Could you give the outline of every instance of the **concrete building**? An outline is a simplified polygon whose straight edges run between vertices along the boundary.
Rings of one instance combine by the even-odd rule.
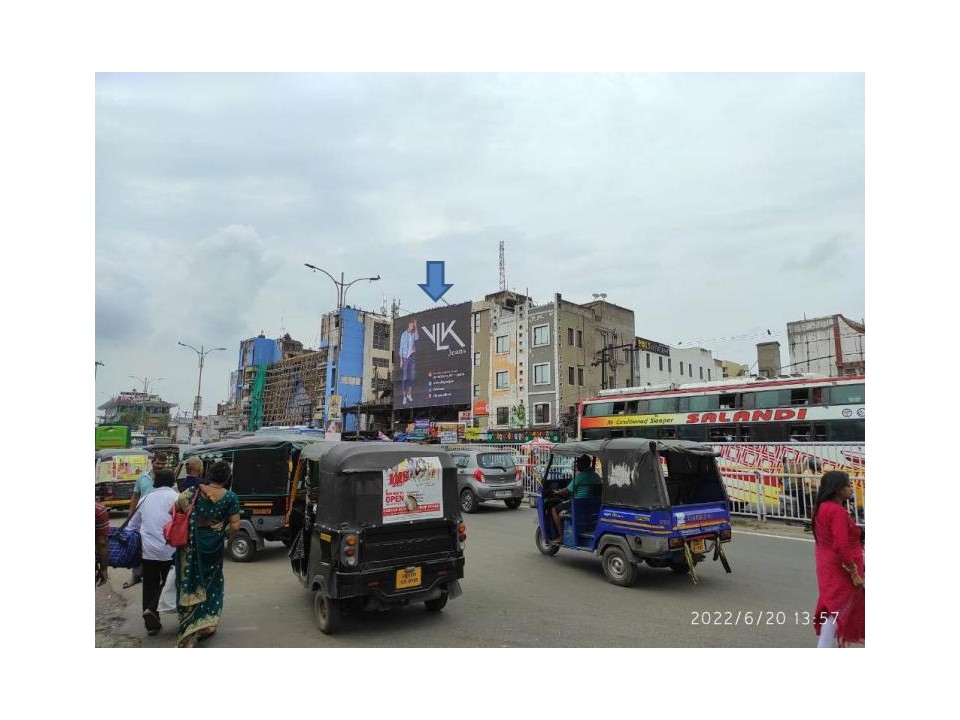
[[[531,305],[530,298],[511,291],[503,291],[486,296],[485,301],[489,303],[489,327],[490,343],[487,347],[490,371],[486,379],[489,401],[488,428],[496,430],[525,427],[529,424],[527,394],[528,383],[534,380],[532,370],[527,366],[528,326],[527,319]]]
[[[758,359],[757,364],[759,374],[769,378],[778,377],[782,372],[781,358],[780,351],[780,345],[779,341],[757,343],[757,355]]]
[[[816,373],[832,377],[865,374],[865,325],[849,319],[840,314],[809,319],[787,323],[787,331],[790,362],[784,372]]]
[[[748,375],[750,367],[749,365],[739,363],[732,361],[719,359],[715,361],[720,369],[722,378],[744,377]]]
[[[164,401],[157,395],[134,391],[122,392],[98,407],[103,413],[100,424],[113,425],[126,425],[133,428],[143,426],[145,433],[152,434],[167,428],[171,419],[171,409],[178,405]]]
[[[642,387],[649,385],[699,383],[720,379],[722,373],[718,371],[717,361],[710,350],[699,347],[677,347],[639,337],[635,339],[636,348],[633,354],[635,386]]]

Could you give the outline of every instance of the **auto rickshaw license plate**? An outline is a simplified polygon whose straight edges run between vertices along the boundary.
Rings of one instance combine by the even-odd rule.
[[[396,573],[396,581],[395,586],[397,590],[421,586],[422,578],[421,567],[413,567],[399,570]]]
[[[706,548],[705,543],[706,543],[705,539],[695,539],[690,541],[690,549],[692,553],[699,554],[705,553]]]

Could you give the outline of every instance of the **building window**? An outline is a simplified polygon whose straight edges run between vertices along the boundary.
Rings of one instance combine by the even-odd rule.
[[[534,424],[550,424],[550,403],[538,403],[534,405]]]
[[[480,313],[473,313],[472,318],[473,316],[473,333],[479,333],[481,325],[480,318]]]
[[[683,361],[680,361],[679,368],[679,374],[682,376],[684,373],[684,365]]]
[[[572,366],[568,366],[568,382],[572,387],[575,383],[575,368]]]
[[[668,373],[672,374],[672,360],[673,359],[669,358],[667,359]]]
[[[699,369],[699,379],[702,380],[703,378],[703,369],[701,366]]]
[[[583,334],[582,330],[576,330],[576,345],[579,349],[583,347]]]
[[[507,425],[509,422],[509,407],[499,407],[496,409],[497,425]]]
[[[380,350],[390,350],[390,326],[386,323],[375,322],[373,329],[373,348]]]
[[[372,367],[379,368],[385,368],[389,367],[389,360],[386,358],[381,358],[376,357],[372,358]]]
[[[572,328],[568,328],[568,345],[573,346],[574,344],[574,329]]]
[[[692,378],[693,377],[692,368],[692,364],[688,363],[688,376]]]
[[[509,352],[509,336],[505,335],[497,336],[496,341],[496,352],[499,354],[504,354]]]
[[[548,384],[551,382],[550,375],[550,365],[546,363],[534,365],[534,384]]]
[[[496,389],[505,389],[509,388],[509,381],[508,377],[509,375],[508,371],[502,371],[496,373]]]
[[[660,357],[658,357],[659,365],[659,369],[662,373],[663,369],[663,358],[661,355]]]
[[[542,346],[550,343],[549,325],[542,325],[533,327],[533,346]]]
[[[474,355],[474,366],[479,366],[481,363],[481,355],[479,352],[475,352]]]
[[[651,358],[650,353],[645,353],[646,361],[646,368],[649,369],[651,368]]]
[[[578,379],[578,385],[582,386],[583,384],[584,386],[584,372],[583,368],[579,368],[577,369]]]
[[[479,397],[480,393],[480,385],[478,384],[474,384],[473,387],[473,397]]]
[[[707,374],[707,380],[710,381],[711,381],[711,371],[708,367]]]

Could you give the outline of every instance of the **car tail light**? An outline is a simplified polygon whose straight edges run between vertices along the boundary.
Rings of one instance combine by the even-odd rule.
[[[355,534],[350,534],[343,537],[341,544],[341,562],[345,565],[352,567],[356,566],[358,562],[358,549],[359,537]]]
[[[458,533],[458,545],[460,550],[464,549],[466,539],[467,539],[465,523],[460,522],[457,529]]]
[[[683,545],[683,538],[669,538],[668,545],[669,549],[680,549]]]
[[[483,483],[484,482],[484,474],[478,467],[473,474],[474,478],[479,482]]]

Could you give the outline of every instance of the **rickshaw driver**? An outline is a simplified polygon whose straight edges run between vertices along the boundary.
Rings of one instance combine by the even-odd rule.
[[[577,472],[566,488],[560,491],[561,495],[569,498],[565,501],[554,506],[551,510],[552,517],[558,534],[551,542],[560,544],[563,533],[560,512],[570,508],[572,499],[579,499],[591,496],[591,487],[602,485],[602,478],[592,469],[593,461],[589,455],[580,455],[575,462],[575,468]]]

